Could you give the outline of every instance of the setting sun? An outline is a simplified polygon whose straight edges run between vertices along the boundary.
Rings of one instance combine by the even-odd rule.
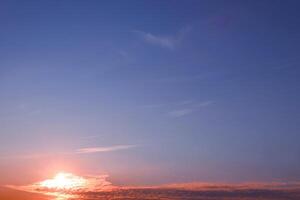
[[[87,184],[87,182],[84,178],[77,176],[74,175],[70,173],[59,172],[53,179],[50,179],[40,182],[39,185],[44,188],[58,190],[72,190],[82,188]]]

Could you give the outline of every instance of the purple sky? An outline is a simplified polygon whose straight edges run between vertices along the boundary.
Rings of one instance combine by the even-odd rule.
[[[296,181],[300,179],[300,134],[300,67],[300,25],[299,1],[169,1],[53,1],[0,1],[0,184],[22,183],[39,179],[62,170],[83,174],[109,174],[112,182],[119,184],[139,185],[178,182],[206,181],[212,182],[283,181]]]

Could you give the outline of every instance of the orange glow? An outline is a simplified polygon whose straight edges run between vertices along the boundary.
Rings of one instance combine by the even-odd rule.
[[[59,172],[53,179],[49,179],[41,182],[39,184],[40,187],[49,189],[58,190],[75,190],[79,188],[84,188],[87,184],[87,180],[81,177],[73,175],[74,174],[69,173]]]
[[[78,176],[71,173],[61,172],[55,175],[52,179],[49,179],[27,185],[21,186],[9,186],[10,188],[18,190],[36,193],[41,193],[45,195],[49,195],[53,196],[55,200],[63,200],[78,199],[78,197],[84,193],[91,192],[110,191],[115,188],[110,182],[106,180],[109,177],[106,175],[101,175],[95,176],[91,175],[87,176]]]

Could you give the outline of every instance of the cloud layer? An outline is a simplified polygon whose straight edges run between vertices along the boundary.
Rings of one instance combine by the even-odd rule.
[[[237,184],[201,183],[193,183],[171,184],[159,186],[145,187],[121,187],[113,186],[107,179],[108,175],[83,177],[71,175],[71,178],[77,178],[85,180],[87,183],[85,186],[74,189],[59,191],[61,190],[49,189],[41,186],[43,182],[36,183],[26,186],[22,186],[18,187],[14,186],[9,186],[12,188],[25,191],[56,195],[56,196],[63,197],[60,195],[70,195],[63,199],[73,200],[77,199],[86,200],[109,199],[114,200],[112,199],[152,200],[156,199],[175,200],[252,200],[300,200],[300,182],[287,182],[253,183]]]

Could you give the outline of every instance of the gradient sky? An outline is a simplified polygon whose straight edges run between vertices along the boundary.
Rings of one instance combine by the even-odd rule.
[[[196,181],[227,182],[272,181],[278,180],[295,181],[300,179],[300,79],[299,58],[300,46],[300,24],[299,1],[120,1],[0,1],[0,184],[21,183],[39,179],[59,170],[64,170],[82,174],[109,174],[113,183],[138,185]]]

